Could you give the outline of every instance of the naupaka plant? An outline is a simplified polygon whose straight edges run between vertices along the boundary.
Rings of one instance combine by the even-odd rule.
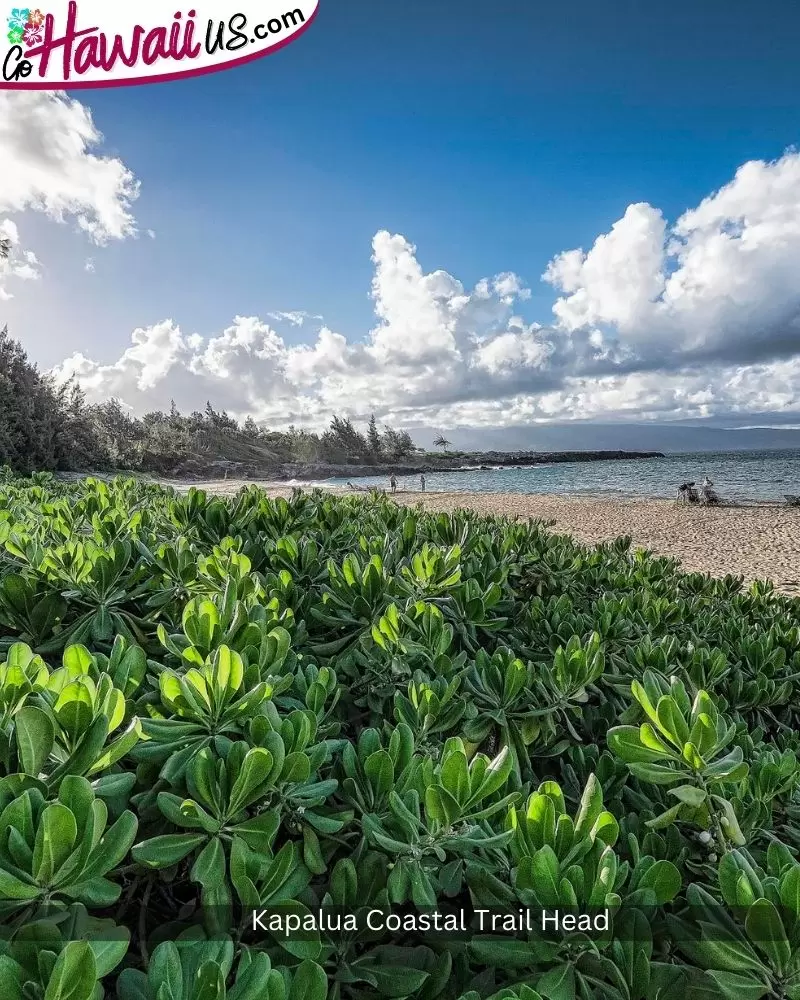
[[[55,789],[66,774],[95,776],[112,768],[130,752],[143,736],[139,719],[129,709],[124,692],[115,686],[114,678],[130,687],[132,676],[144,667],[140,656],[124,656],[124,639],[116,640],[111,659],[99,654],[101,666],[83,646],[68,647],[63,656],[63,666],[51,672],[42,659],[23,644],[12,646],[7,662],[0,666],[0,764],[7,773],[22,771]]]
[[[731,802],[722,792],[742,781],[749,774],[741,747],[734,744],[737,727],[722,716],[709,693],[699,690],[692,701],[682,682],[674,678],[669,682],[652,672],[646,672],[642,683],[634,681],[630,690],[648,719],[639,726],[615,726],[608,734],[608,746],[627,764],[632,774],[642,782],[665,786],[677,802],[650,823],[656,829],[680,819],[691,822],[705,830],[711,830],[721,851],[745,842]]]
[[[292,687],[292,676],[287,675],[263,680],[251,688],[245,685],[245,666],[240,655],[223,644],[199,666],[192,666],[182,673],[168,668],[158,675],[161,707],[149,705],[150,717],[143,720],[143,729],[150,741],[137,751],[138,758],[161,766],[161,777],[171,784],[180,781],[184,770],[196,753],[209,746],[213,741],[238,739],[252,719],[261,713],[262,707],[270,698]]]
[[[101,909],[112,904],[120,897],[121,885],[113,880],[116,868],[128,854],[136,835],[138,819],[128,809],[109,827],[105,802],[96,798],[88,779],[70,774],[62,781],[56,798],[50,802],[41,783],[28,780],[24,789],[13,795],[13,785],[0,786],[0,915],[9,915],[24,910],[29,920],[51,904],[78,902]]]
[[[397,857],[389,881],[390,898],[397,904],[413,900],[417,905],[435,905],[438,888],[452,889],[452,880],[461,878],[459,861],[504,848],[514,833],[493,827],[490,821],[503,812],[518,798],[518,793],[507,790],[512,765],[508,749],[503,749],[493,760],[481,753],[469,760],[462,739],[449,738],[439,762],[426,761],[418,772],[416,784],[401,793],[391,790],[388,795],[388,812],[382,817],[367,813],[361,822],[370,844],[393,853]]]
[[[798,938],[791,902],[800,837],[799,754],[800,635],[796,602],[769,587],[682,573],[676,562],[632,551],[626,539],[589,549],[539,523],[483,517],[469,511],[434,514],[386,498],[301,491],[276,501],[254,486],[231,497],[187,496],[145,481],[22,480],[0,472],[0,875],[6,890],[0,937],[0,991],[27,1000],[247,1000],[402,1000],[486,1000],[496,994],[518,1000],[749,1000],[794,1000]],[[609,908],[609,931],[442,939],[418,929],[325,931],[302,938],[245,935],[246,909],[264,904],[310,915],[318,908],[377,906],[404,916],[432,908]],[[92,845],[86,865],[109,861],[109,832],[133,813],[139,821],[133,848],[124,838],[105,873],[83,868],[84,841]],[[197,959],[163,960],[191,922],[223,932],[215,942],[193,931]],[[92,921],[108,919],[123,932],[112,944]],[[98,841],[77,801],[90,798]]]
[[[719,995],[727,1000],[772,998],[795,1000],[800,996],[800,865],[789,851],[774,842],[766,856],[766,871],[744,850],[733,850],[721,858],[718,869],[718,885],[708,889],[696,884],[689,887],[687,895],[691,924],[675,918],[673,930],[682,952],[707,972]]]
[[[531,778],[532,747],[558,754],[569,744],[561,738],[564,732],[578,739],[571,721],[580,715],[581,707],[590,698],[587,689],[603,674],[604,662],[599,636],[593,635],[585,646],[577,637],[556,650],[552,665],[524,663],[508,649],[500,648],[491,656],[483,650],[479,651],[467,672],[465,683],[474,704],[464,728],[465,737],[480,744],[493,732],[498,746],[508,746],[518,782]]]

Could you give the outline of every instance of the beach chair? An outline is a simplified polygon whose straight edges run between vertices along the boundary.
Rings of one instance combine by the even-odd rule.
[[[713,482],[706,477],[701,487],[700,498],[701,505],[717,505],[721,503],[721,499],[713,486]]]
[[[676,499],[678,503],[686,504],[699,502],[699,497],[694,482],[687,482],[680,485],[677,490]]]

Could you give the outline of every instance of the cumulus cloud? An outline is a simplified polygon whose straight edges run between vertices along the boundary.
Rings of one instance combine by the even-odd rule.
[[[654,367],[673,367],[690,362],[753,361],[789,356],[800,349],[800,289],[796,279],[800,258],[800,154],[791,151],[775,162],[753,161],[741,166],[731,182],[682,215],[671,228],[658,210],[647,204],[631,205],[610,232],[599,237],[589,251],[573,250],[555,257],[544,277],[562,294],[553,308],[558,327],[567,332],[589,328],[609,332],[619,344],[621,356]]]
[[[42,212],[59,222],[69,217],[97,244],[134,235],[136,228],[131,207],[139,192],[138,182],[119,158],[100,155],[93,151],[103,140],[87,107],[61,92],[31,91],[0,91],[0,212],[13,213],[31,210]]]
[[[131,344],[117,361],[111,364],[100,364],[79,353],[74,354],[55,369],[54,374],[60,379],[76,378],[90,395],[95,398],[114,396],[132,405],[147,399],[149,394],[155,387],[164,383],[177,367],[189,365],[193,359],[192,349],[176,324],[170,319],[145,329],[136,329],[131,336]]]
[[[235,317],[231,326],[210,338],[183,332],[171,320],[133,333],[131,345],[117,361],[106,364],[77,355],[60,365],[58,376],[76,375],[93,399],[116,394],[139,410],[183,398],[196,407],[209,398],[239,416],[248,414],[277,426],[290,423],[321,424],[335,411],[363,419],[373,411],[382,418],[412,425],[485,427],[578,419],[682,419],[725,418],[800,411],[800,290],[796,278],[800,262],[800,154],[791,151],[777,161],[745,163],[731,181],[671,224],[652,204],[635,203],[587,249],[571,249],[554,256],[542,277],[556,292],[550,324],[529,322],[522,316],[530,292],[522,277],[503,271],[468,288],[446,270],[423,271],[415,246],[402,235],[379,231],[373,241],[375,325],[365,338],[333,330],[303,311],[270,313],[268,319],[294,332],[316,330],[304,343],[287,343],[279,331],[258,317]]]
[[[0,300],[12,298],[9,288],[17,280],[34,280],[42,275],[35,253],[21,247],[17,221],[1,215],[19,216],[27,212],[39,212],[56,222],[72,221],[94,244],[101,245],[137,234],[131,206],[139,194],[139,186],[132,173],[118,158],[101,155],[95,151],[103,140],[86,106],[60,92],[0,90],[0,238],[10,240],[12,252],[8,260],[0,263]],[[94,269],[91,257],[86,265],[87,272]]]

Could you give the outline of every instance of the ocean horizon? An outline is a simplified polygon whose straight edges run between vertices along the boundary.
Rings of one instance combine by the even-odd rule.
[[[800,449],[774,450],[669,454],[661,458],[552,463],[526,467],[500,467],[454,471],[426,472],[426,492],[468,492],[621,496],[652,498],[673,498],[680,483],[693,481],[699,484],[708,475],[723,500],[783,503],[786,494],[800,494]],[[388,476],[358,477],[353,483],[363,488],[388,488]],[[419,475],[397,476],[398,491],[420,492]],[[297,485],[347,488],[348,478],[335,477],[317,483]]]

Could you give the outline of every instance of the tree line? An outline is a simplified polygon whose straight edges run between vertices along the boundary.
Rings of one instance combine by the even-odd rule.
[[[406,458],[417,450],[408,432],[387,426],[379,428],[374,415],[363,433],[346,417],[335,416],[323,434],[293,427],[285,431],[268,430],[249,417],[242,423],[208,403],[205,410],[183,415],[173,403],[169,412],[154,411],[137,418],[115,398],[90,406],[77,382],[57,383],[31,363],[21,345],[4,328],[0,333],[0,464],[24,473],[40,470],[64,471],[115,470],[167,473],[193,462],[220,460],[260,466],[296,463],[377,464]]]

